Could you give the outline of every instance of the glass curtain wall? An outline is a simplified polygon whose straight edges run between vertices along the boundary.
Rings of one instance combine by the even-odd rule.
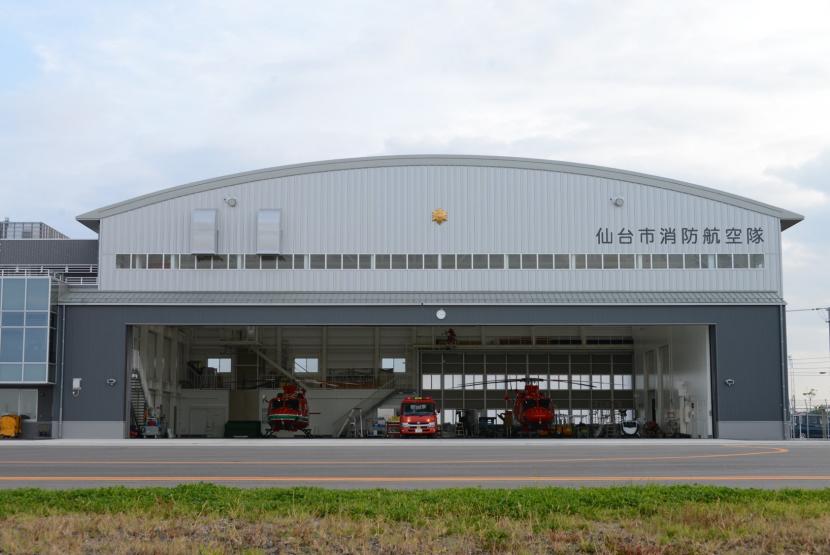
[[[50,336],[54,337],[55,333],[50,333],[50,323],[54,323],[55,319],[50,317],[51,303],[51,281],[49,277],[18,278],[0,278],[0,383],[48,383],[55,356],[55,349],[50,343]]]

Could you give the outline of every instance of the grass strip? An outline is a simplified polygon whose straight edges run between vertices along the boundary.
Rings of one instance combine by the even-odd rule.
[[[170,488],[109,488],[78,490],[21,489],[0,491],[0,552],[21,553],[125,552],[225,553],[249,550],[253,553],[538,553],[561,552],[586,553],[830,553],[830,490],[762,490],[690,485],[666,486],[655,485],[600,488],[445,489],[435,490],[335,490],[315,488],[244,489],[206,484],[189,484]]]

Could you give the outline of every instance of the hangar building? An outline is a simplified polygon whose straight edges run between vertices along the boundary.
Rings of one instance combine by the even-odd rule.
[[[499,413],[524,380],[533,380],[556,404],[558,421],[603,425],[634,418],[687,437],[784,439],[787,435],[787,373],[780,234],[803,216],[739,196],[674,180],[595,166],[541,160],[474,156],[394,156],[317,162],[260,170],[178,186],[87,212],[77,219],[98,234],[98,240],[14,238],[0,240],[2,330],[0,334],[0,411],[26,413],[30,436],[122,438],[141,427],[149,414],[159,417],[163,434],[221,438],[228,422],[263,421],[264,401],[291,377],[308,387],[314,435],[347,434],[356,414],[370,420],[381,409],[394,406],[407,391],[435,397],[445,423],[453,422],[458,409],[476,409],[489,416]]]

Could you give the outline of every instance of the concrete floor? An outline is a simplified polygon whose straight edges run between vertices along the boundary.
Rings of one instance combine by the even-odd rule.
[[[781,488],[786,487],[830,488],[830,441],[759,442],[718,440],[523,440],[427,439],[387,440],[278,439],[272,440],[149,440],[85,441],[61,440],[0,442],[0,488],[32,487],[57,488],[94,487],[119,484],[131,486],[162,485],[204,481],[244,487],[285,487],[297,485],[337,488],[425,488],[471,486],[492,487],[543,486],[605,486],[615,484],[676,483],[702,483],[741,487]]]

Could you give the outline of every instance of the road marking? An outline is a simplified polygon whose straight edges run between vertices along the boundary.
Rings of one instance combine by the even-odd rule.
[[[424,483],[447,482],[546,482],[554,483],[569,482],[718,482],[741,481],[830,481],[830,475],[738,475],[732,476],[715,475],[711,476],[414,476],[378,477],[374,476],[358,477],[323,476],[148,476],[95,476],[91,477],[75,476],[0,476],[0,482],[187,482],[267,482],[282,483],[286,482],[353,483]]]
[[[197,466],[195,465],[226,466],[242,465],[247,466],[337,466],[370,465],[375,466],[396,465],[421,465],[425,463],[439,464],[509,464],[513,465],[526,464],[556,463],[609,462],[654,462],[675,460],[679,461],[705,459],[715,459],[784,454],[790,451],[786,448],[769,448],[765,450],[745,452],[689,455],[625,457],[560,458],[546,459],[480,459],[458,460],[425,459],[421,460],[278,460],[257,461],[235,460],[228,461],[216,460],[176,460],[156,459],[134,460],[65,460],[61,461],[49,460],[16,460],[0,461],[1,466],[18,465],[138,465],[147,464],[171,466],[180,465]]]

